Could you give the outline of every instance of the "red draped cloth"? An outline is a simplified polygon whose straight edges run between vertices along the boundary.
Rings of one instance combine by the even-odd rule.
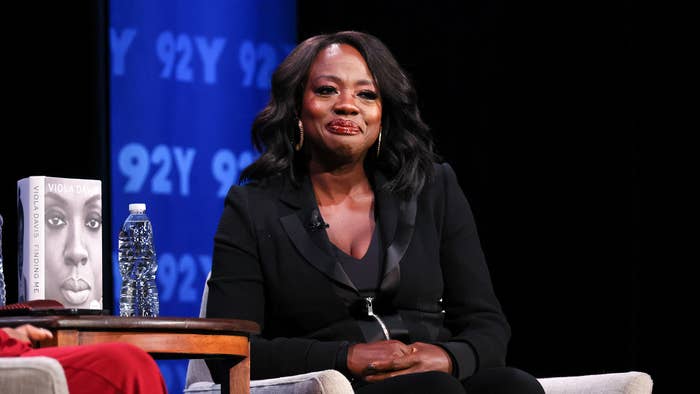
[[[22,357],[45,356],[58,360],[64,370],[70,393],[74,394],[89,393],[119,393],[123,394],[150,393],[156,394],[167,393],[166,385],[157,365],[148,353],[133,345],[124,343],[112,343],[57,347],[49,347],[37,349],[32,348],[30,343],[11,338],[5,331],[0,330],[0,357],[11,357],[18,356]]]

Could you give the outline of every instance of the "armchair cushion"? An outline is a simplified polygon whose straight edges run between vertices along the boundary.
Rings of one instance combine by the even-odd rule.
[[[0,357],[0,391],[10,393],[35,394],[69,394],[68,387],[63,368],[58,361],[52,358],[41,356],[34,357]]]

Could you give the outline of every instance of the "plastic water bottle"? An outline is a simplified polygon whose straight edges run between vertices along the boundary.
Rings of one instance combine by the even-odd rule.
[[[2,231],[3,219],[1,214],[0,217],[0,306],[4,306],[6,303],[6,289],[4,277],[3,266],[2,242]]]
[[[118,261],[122,284],[120,295],[120,316],[139,316],[156,317],[159,313],[159,300],[156,282],[157,260],[153,240],[152,224],[146,214],[146,205],[142,203],[129,204],[129,215],[123,224],[118,236]]]

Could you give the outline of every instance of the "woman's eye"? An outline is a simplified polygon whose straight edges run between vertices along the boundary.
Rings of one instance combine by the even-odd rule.
[[[48,215],[46,220],[50,227],[59,228],[57,227],[65,226],[67,223],[63,217],[59,215]]]
[[[329,95],[336,93],[336,89],[334,87],[330,86],[321,86],[315,90],[315,93],[326,96]]]
[[[372,91],[363,91],[358,94],[359,97],[369,100],[375,100],[378,98],[378,94]]]
[[[91,230],[98,230],[101,226],[102,223],[101,220],[97,219],[88,219],[85,224],[85,226],[89,228]]]

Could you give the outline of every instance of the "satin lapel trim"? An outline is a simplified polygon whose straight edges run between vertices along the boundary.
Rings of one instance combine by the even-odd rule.
[[[354,285],[343,269],[339,262],[327,253],[322,250],[312,239],[302,222],[297,213],[293,213],[280,218],[281,223],[288,236],[300,254],[312,265],[331,279],[357,291]],[[303,209],[299,213],[303,215],[307,210]]]
[[[416,199],[414,197],[409,201],[402,201],[400,204],[399,215],[396,230],[396,235],[393,241],[387,249],[385,271],[380,288],[382,292],[389,293],[394,293],[398,288],[400,280],[400,261],[404,256],[412,238],[415,225],[416,205],[417,207]]]
[[[378,199],[377,201],[383,238],[385,242],[390,239],[386,252],[384,272],[380,286],[381,292],[391,295],[397,290],[400,280],[400,261],[404,257],[413,235],[415,224],[417,205],[416,196],[407,201],[400,200],[382,187],[386,180],[381,173],[376,178]]]

